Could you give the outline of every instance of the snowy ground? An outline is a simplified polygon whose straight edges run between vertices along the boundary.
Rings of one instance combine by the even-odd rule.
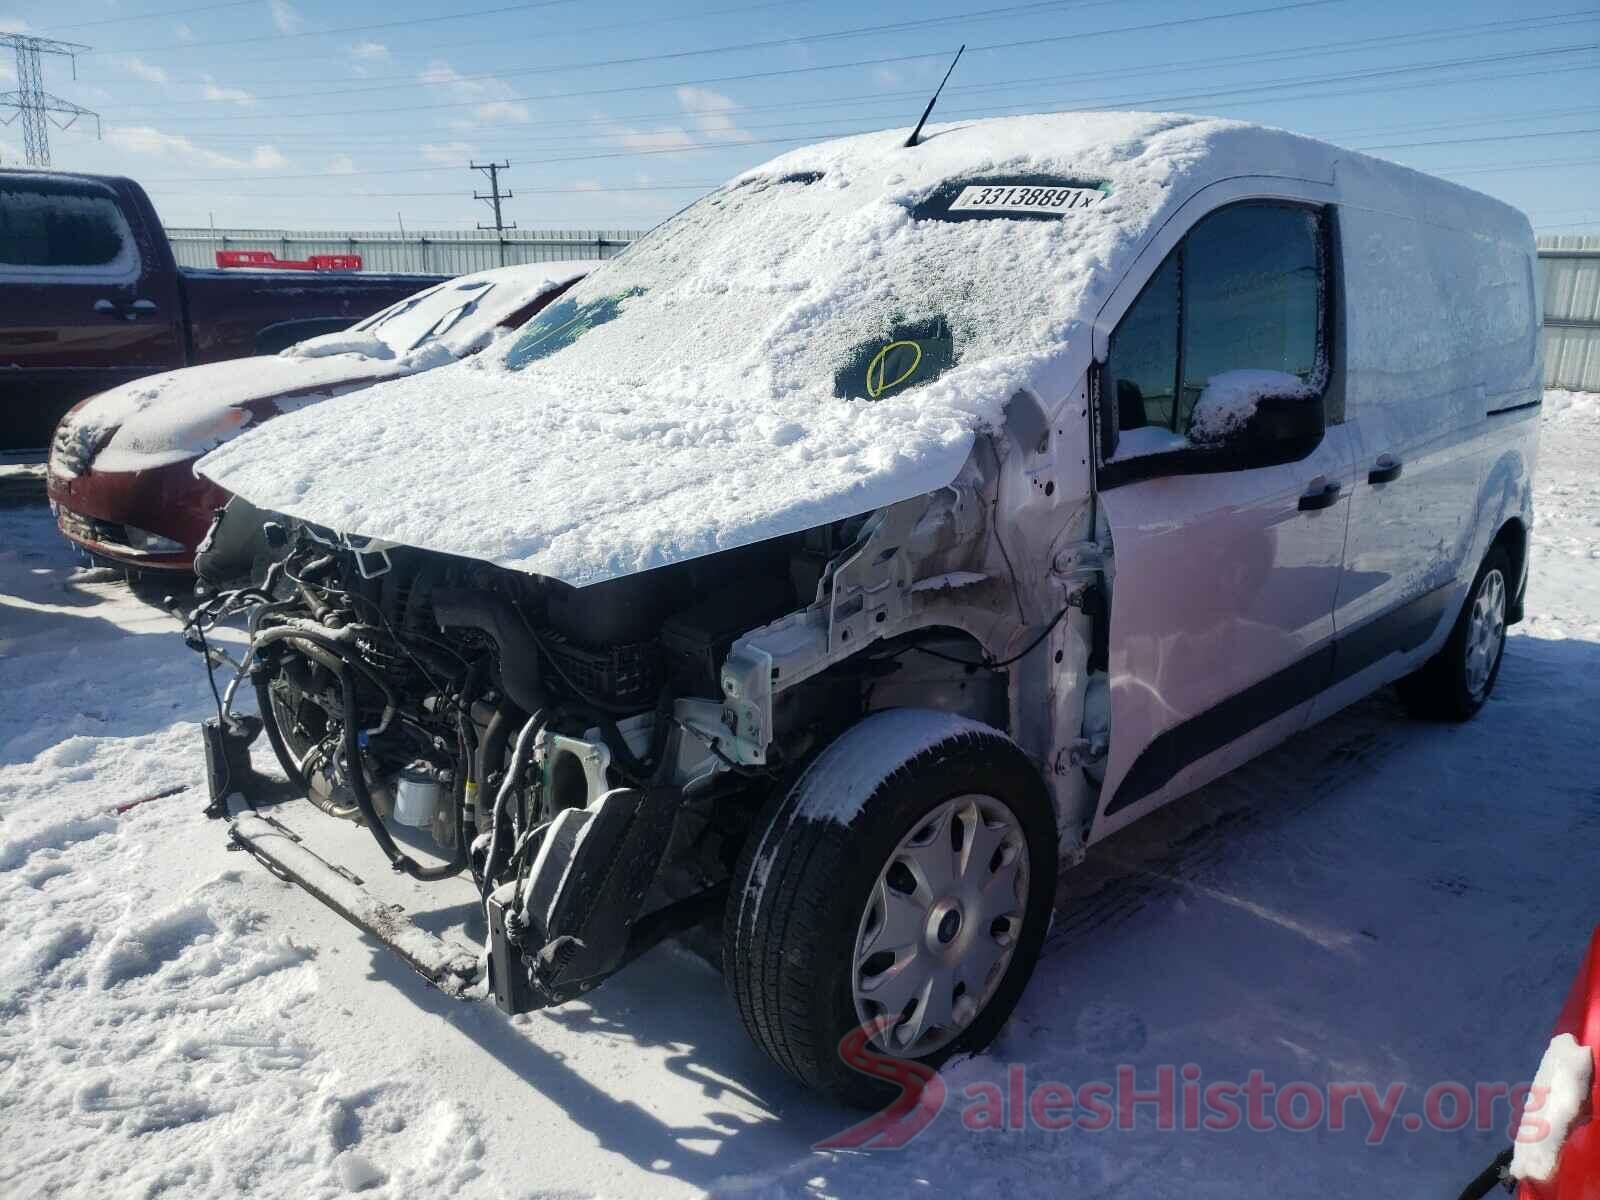
[[[0,510],[0,1192],[5,1197],[444,1196],[907,1195],[1203,1197],[1452,1196],[1505,1143],[1503,1099],[1488,1131],[1404,1130],[1429,1084],[1528,1081],[1599,908],[1593,874],[1600,820],[1595,748],[1600,691],[1600,398],[1547,395],[1530,616],[1512,638],[1495,699],[1465,728],[1411,724],[1387,696],[1376,697],[1104,845],[1066,879],[1050,947],[1016,1016],[990,1053],[952,1069],[946,1111],[904,1151],[818,1153],[810,1147],[852,1121],[789,1084],[745,1039],[716,972],[681,948],[660,948],[584,1002],[513,1020],[432,992],[314,901],[225,847],[223,826],[205,820],[197,728],[211,703],[195,658],[181,647],[172,621],[104,573],[78,571],[41,507]],[[1210,1081],[1359,1082],[1409,1088],[1381,1145],[1357,1111],[1342,1131],[1161,1132],[1147,1110],[1131,1131],[967,1131],[962,1090],[1023,1065],[1027,1083],[1113,1081],[1121,1065],[1148,1091],[1160,1066],[1192,1064]],[[278,813],[436,932],[470,937],[471,885],[417,887],[386,874],[366,834],[288,804]]]

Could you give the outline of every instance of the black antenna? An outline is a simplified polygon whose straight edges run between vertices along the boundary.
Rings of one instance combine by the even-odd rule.
[[[924,110],[913,132],[904,144],[906,148],[916,147],[919,143],[919,138],[926,123],[943,89],[965,49],[964,42],[960,47],[945,76]]]

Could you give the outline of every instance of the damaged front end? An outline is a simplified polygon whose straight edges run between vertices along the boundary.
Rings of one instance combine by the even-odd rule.
[[[583,588],[463,558],[346,536],[232,501],[196,558],[205,599],[189,618],[190,641],[214,664],[222,660],[206,636],[222,622],[243,620],[249,643],[207,737],[217,815],[233,794],[252,800],[246,746],[260,726],[291,784],[326,813],[366,825],[394,871],[428,882],[470,873],[485,906],[488,989],[508,1013],[561,1003],[590,990],[659,940],[716,916],[742,846],[768,799],[838,735],[878,708],[940,708],[1019,733],[1049,753],[1050,672],[1005,669],[1004,655],[1043,643],[1070,648],[1078,634],[1059,622],[1083,584],[1050,571],[1051,545],[1070,532],[1083,501],[1047,500],[1038,454],[1000,454],[992,441],[950,485],[874,512]],[[478,978],[447,945],[419,952],[417,939],[332,878],[351,880],[256,813],[236,818],[234,839],[391,946],[434,983],[453,991]],[[997,493],[1024,497],[1007,511],[1019,570],[992,529]],[[247,681],[260,718],[233,716],[232,701]]]

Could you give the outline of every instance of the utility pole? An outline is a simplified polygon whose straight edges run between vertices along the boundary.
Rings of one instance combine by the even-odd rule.
[[[62,55],[72,59],[75,80],[75,53],[89,50],[88,46],[14,33],[0,33],[0,47],[8,46],[14,49],[18,86],[16,91],[0,92],[0,111],[13,110],[12,115],[0,120],[0,125],[9,125],[21,116],[25,156],[28,166],[50,167],[48,124],[53,123],[63,130],[70,128],[80,117],[94,117],[100,137],[100,119],[97,113],[43,91],[40,55],[51,54]]]
[[[499,245],[499,265],[505,266],[505,246],[504,231],[518,227],[514,222],[508,225],[503,222],[502,201],[514,198],[510,191],[502,192],[499,181],[499,172],[510,168],[509,161],[496,163],[492,161],[486,164],[469,163],[471,169],[486,173],[491,185],[491,192],[487,195],[475,190],[474,199],[491,203],[495,222],[491,227],[480,222],[477,227],[481,230],[492,228],[497,232]]]

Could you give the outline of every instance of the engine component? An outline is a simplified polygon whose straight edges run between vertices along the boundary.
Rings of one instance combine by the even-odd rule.
[[[396,822],[414,828],[427,827],[432,823],[442,795],[442,787],[430,765],[426,763],[416,763],[400,772],[396,785],[393,818]]]

